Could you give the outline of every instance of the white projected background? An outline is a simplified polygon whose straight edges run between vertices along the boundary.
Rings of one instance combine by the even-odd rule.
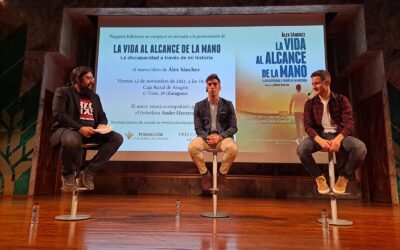
[[[238,160],[248,162],[298,162],[295,150],[294,122],[292,117],[287,114],[282,114],[281,110],[288,110],[290,99],[297,83],[302,84],[304,93],[311,90],[309,76],[313,71],[325,68],[324,26],[320,25],[288,26],[247,26],[225,27],[100,27],[99,34],[96,92],[100,95],[110,126],[125,137],[116,159],[124,160],[186,161],[191,159],[186,154],[189,141],[196,136],[193,121],[193,108],[195,103],[207,97],[205,90],[205,78],[212,73],[217,73],[221,80],[221,88],[220,96],[233,102],[238,112],[239,133],[236,138],[240,150]],[[241,146],[260,143],[251,139],[257,130],[240,135],[240,131],[246,131],[245,119],[253,119],[258,129],[264,131],[263,124],[274,125],[262,136],[262,146],[256,146],[254,150],[241,150]],[[279,123],[284,123],[292,128],[286,137],[270,139],[275,129],[279,129]],[[284,144],[287,151],[280,156],[268,149]],[[248,100],[254,100],[247,107]]]

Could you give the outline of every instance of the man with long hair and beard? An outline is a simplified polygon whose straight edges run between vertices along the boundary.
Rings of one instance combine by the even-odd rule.
[[[52,134],[50,140],[52,147],[59,148],[60,157],[63,166],[62,175],[62,190],[67,191],[74,189],[77,185],[75,179],[78,173],[83,143],[93,143],[98,144],[98,152],[90,162],[89,160],[82,171],[82,182],[88,190],[94,190],[93,178],[98,170],[104,168],[106,164],[111,157],[118,149],[123,141],[123,137],[119,134],[113,131],[107,131],[104,133],[97,132],[107,130],[107,118],[102,106],[99,96],[93,92],[94,80],[93,71],[87,67],[78,67],[72,70],[70,78],[71,81],[70,86],[61,87],[56,89],[52,107],[54,123],[51,129]]]

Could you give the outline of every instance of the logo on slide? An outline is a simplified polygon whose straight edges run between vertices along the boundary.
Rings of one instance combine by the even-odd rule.
[[[134,134],[129,131],[130,132],[125,133],[125,134],[129,141],[133,136]]]

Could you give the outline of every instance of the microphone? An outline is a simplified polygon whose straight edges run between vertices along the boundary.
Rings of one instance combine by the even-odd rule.
[[[314,93],[314,89],[313,89],[306,95],[310,96],[313,91]]]

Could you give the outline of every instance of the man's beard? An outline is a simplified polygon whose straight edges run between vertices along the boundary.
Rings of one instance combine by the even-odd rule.
[[[92,85],[86,85],[82,83],[80,83],[80,87],[81,91],[87,94],[91,94],[93,93],[92,86],[94,85],[90,84]]]

